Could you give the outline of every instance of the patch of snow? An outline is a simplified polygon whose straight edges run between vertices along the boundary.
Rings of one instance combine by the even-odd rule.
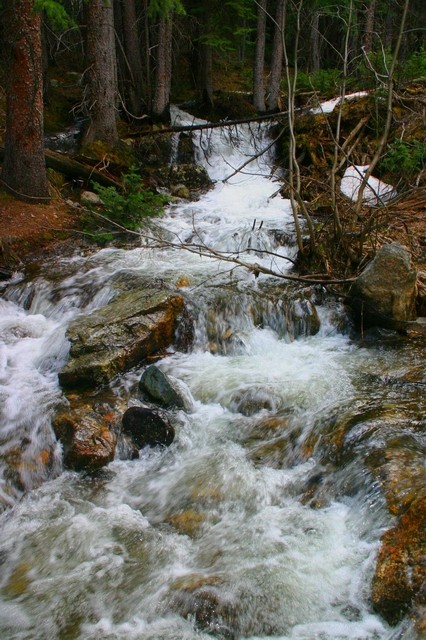
[[[339,105],[341,101],[341,96],[322,103],[316,108],[311,110],[311,114],[331,113],[337,105]],[[368,95],[368,91],[362,91],[358,92],[355,92],[351,94],[345,95],[345,100],[353,100],[358,99],[367,95]]]
[[[363,202],[369,206],[373,206],[389,200],[396,196],[396,191],[393,186],[382,181],[370,175],[363,196]],[[359,189],[362,181],[370,165],[352,165],[347,168],[341,181],[340,188],[341,192],[350,199],[355,202],[357,201]]]

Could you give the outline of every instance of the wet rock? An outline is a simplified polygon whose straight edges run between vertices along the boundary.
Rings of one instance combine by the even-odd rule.
[[[282,468],[286,461],[293,456],[297,438],[300,433],[299,429],[294,430],[289,428],[289,417],[270,417],[264,418],[254,424],[252,429],[248,437],[244,439],[242,443],[248,450],[248,458],[256,465],[266,465],[275,468]]]
[[[137,406],[128,408],[124,414],[122,420],[122,425],[123,433],[129,435],[135,444],[139,449],[149,446],[153,447],[158,445],[169,446],[173,442],[175,435],[175,430],[159,413],[151,409]]]
[[[374,259],[354,282],[351,287],[348,295],[350,304],[359,322],[366,326],[380,326],[393,329],[404,329],[404,323],[415,319],[416,286],[417,270],[412,266],[409,252],[399,244],[396,243],[382,246]]]
[[[282,468],[287,458],[292,452],[292,444],[286,436],[282,436],[265,443],[259,444],[255,447],[251,448],[249,455],[250,460],[256,465],[263,465],[278,469]]]
[[[32,568],[31,564],[28,562],[20,562],[14,569],[8,579],[2,590],[8,598],[17,598],[23,596],[27,592],[30,587],[32,580],[30,576]]]
[[[2,496],[0,496],[0,505],[7,502],[7,495],[19,494],[37,487],[49,478],[56,472],[60,473],[60,460],[56,450],[56,443],[45,440],[43,448],[39,448],[39,442],[35,441],[27,437],[23,437],[19,443],[14,444],[9,448],[3,444],[2,461],[5,465],[4,472],[4,477],[5,483],[2,488]]]
[[[191,281],[189,277],[185,275],[181,275],[176,282],[176,287],[179,288],[185,288],[191,286]]]
[[[197,537],[200,534],[205,518],[202,514],[192,510],[188,510],[169,516],[167,520],[178,532],[193,538]]]
[[[173,147],[172,134],[164,134],[160,136],[149,136],[149,135],[138,138],[134,145],[134,149],[138,159],[139,159],[144,167],[148,166],[153,168],[158,167],[162,167],[170,162],[171,155]]]
[[[390,513],[397,516],[405,513],[416,500],[422,495],[426,497],[426,468],[424,464],[424,451],[415,449],[415,439],[407,435],[401,435],[398,439],[390,442],[385,450],[379,449],[373,451],[367,457],[367,465],[380,482]]]
[[[53,420],[53,428],[63,447],[63,459],[66,466],[75,470],[95,471],[103,467],[114,459],[116,443],[116,438],[113,432],[108,428],[100,415],[93,411],[94,410],[89,405],[58,413]]]
[[[69,326],[67,336],[71,344],[69,361],[59,374],[59,381],[63,388],[95,387],[108,382],[117,374],[128,370],[173,343],[176,329],[184,307],[184,302],[182,296],[171,294],[165,290],[144,290],[124,292],[108,305],[85,316],[79,316]]]
[[[164,187],[170,189],[172,185],[182,185],[191,190],[207,189],[213,184],[207,172],[203,167],[190,163],[188,164],[172,164],[158,169],[155,174],[159,184]]]
[[[189,351],[195,340],[195,326],[193,318],[186,306],[184,306],[180,315],[179,318],[175,333],[175,343],[178,350],[185,352]]]
[[[266,389],[248,389],[244,391],[239,391],[234,394],[229,405],[232,409],[246,416],[251,416],[263,410],[272,411],[276,410],[276,401]]]
[[[190,197],[190,192],[187,186],[186,186],[182,184],[179,184],[175,185],[171,185],[170,187],[170,191],[172,195],[178,198],[187,199],[191,198]]]
[[[252,310],[253,321],[256,326],[269,327],[278,333],[279,337],[287,337],[293,340],[301,336],[315,335],[320,329],[320,321],[316,307],[310,298],[311,290],[301,291],[288,285],[284,290],[280,287],[268,289],[258,292],[255,299],[253,299]]]
[[[181,132],[179,136],[177,152],[177,162],[180,164],[189,164],[194,163],[195,159],[195,152],[193,140],[192,133]]]
[[[425,551],[426,529],[426,495],[412,503],[408,511],[401,516],[396,526],[386,532],[383,537],[372,585],[372,601],[375,609],[391,624],[395,624],[414,606],[420,607],[426,605],[426,560]]]
[[[234,638],[236,634],[236,606],[225,590],[220,588],[222,580],[216,576],[202,576],[195,574],[175,582],[171,587],[175,591],[170,600],[170,607],[185,618],[193,618],[196,625],[200,630],[215,634],[215,637],[224,638]]]
[[[139,382],[139,389],[152,400],[160,404],[165,407],[170,407],[185,408],[185,403],[183,398],[174,387],[169,377],[156,366],[151,364],[143,373]]]
[[[6,281],[11,279],[13,275],[13,271],[7,267],[5,266],[0,265],[0,281]],[[2,247],[0,245],[0,252]]]
[[[99,195],[93,192],[89,191],[83,191],[81,194],[81,201],[83,204],[94,205],[94,206],[103,205],[103,202]]]
[[[424,640],[426,637],[426,603],[425,605],[421,605],[416,608],[414,612],[414,616],[415,628],[417,635],[418,640]]]
[[[255,422],[255,423],[252,427],[248,436],[243,442],[244,446],[249,446],[258,444],[261,441],[269,440],[281,435],[286,432],[289,426],[289,418],[282,416],[273,416],[271,417],[267,417]]]

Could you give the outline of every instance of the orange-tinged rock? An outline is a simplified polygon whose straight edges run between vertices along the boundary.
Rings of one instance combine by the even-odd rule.
[[[190,537],[195,537],[199,534],[205,518],[202,514],[192,510],[188,510],[173,515],[168,518],[168,522],[173,526],[181,533]]]
[[[116,437],[105,425],[101,416],[93,411],[90,406],[83,406],[74,410],[64,411],[56,415],[53,424],[54,430],[63,447],[65,465],[76,470],[94,471],[104,466],[113,460],[115,453]]]
[[[184,275],[182,275],[176,282],[176,287],[181,288],[183,288],[191,286],[191,281],[188,276]]]
[[[426,604],[426,496],[422,497],[412,503],[408,511],[401,516],[396,526],[386,532],[383,536],[372,587],[372,599],[375,609],[391,624],[397,623],[414,605],[419,606]]]

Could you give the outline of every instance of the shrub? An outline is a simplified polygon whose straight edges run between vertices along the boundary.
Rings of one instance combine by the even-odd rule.
[[[423,47],[420,50],[413,53],[402,66],[401,73],[402,80],[406,81],[410,81],[423,78],[423,80],[426,76],[426,51]]]
[[[317,71],[310,73],[299,71],[297,75],[297,90],[301,91],[308,90],[313,90],[317,91],[322,95],[328,97],[334,97],[338,92],[338,88],[340,84],[341,76],[341,71],[338,69],[321,69]]]
[[[420,172],[426,163],[426,143],[419,141],[407,142],[400,140],[395,140],[388,148],[386,155],[381,162],[381,168],[385,171],[408,180]]]
[[[146,188],[141,177],[132,166],[130,172],[122,176],[123,191],[119,191],[116,187],[105,187],[95,183],[94,189],[101,199],[103,204],[103,211],[101,216],[92,215],[86,219],[85,230],[91,232],[98,243],[103,244],[113,239],[114,235],[121,234],[126,230],[133,231],[141,227],[146,219],[157,216],[162,213],[164,205],[170,201],[168,197]],[[95,208],[91,206],[93,212]]]
[[[364,57],[359,64],[357,70],[361,85],[364,89],[375,88],[379,81],[386,84],[392,62],[392,54],[389,49],[384,49],[386,50],[373,51],[368,54],[368,61]]]

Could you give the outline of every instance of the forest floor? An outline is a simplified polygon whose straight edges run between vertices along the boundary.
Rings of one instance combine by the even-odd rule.
[[[0,198],[0,265],[11,268],[34,258],[44,252],[52,252],[65,242],[75,242],[76,230],[78,226],[78,218],[74,209],[57,199],[48,204],[30,204],[21,202],[6,194],[1,193]]]

